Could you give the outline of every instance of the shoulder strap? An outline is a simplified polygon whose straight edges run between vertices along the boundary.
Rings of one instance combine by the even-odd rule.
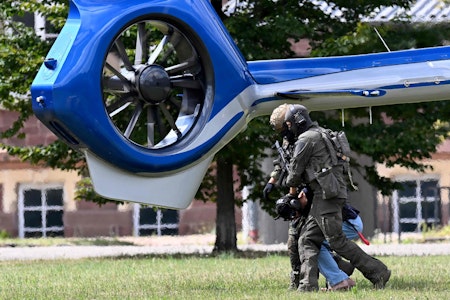
[[[338,163],[337,158],[338,156],[336,151],[332,143],[331,138],[328,133],[327,129],[323,128],[319,126],[320,127],[312,128],[312,130],[313,130],[320,133],[325,144],[328,152],[330,156],[332,166],[336,165]]]

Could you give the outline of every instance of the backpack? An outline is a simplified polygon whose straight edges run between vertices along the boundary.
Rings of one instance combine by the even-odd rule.
[[[338,159],[349,162],[350,160],[349,156],[351,153],[350,146],[348,140],[344,131],[333,131],[329,129],[321,128],[320,126],[320,132],[325,143],[327,147],[333,163],[333,165],[336,165]]]
[[[327,129],[320,127],[320,132],[325,143],[331,158],[332,166],[335,166],[339,164],[343,164],[347,179],[348,182],[352,189],[356,191],[358,188],[354,184],[352,178],[350,167],[350,159],[349,155],[351,154],[350,146],[348,140],[344,131],[332,131],[331,129]]]

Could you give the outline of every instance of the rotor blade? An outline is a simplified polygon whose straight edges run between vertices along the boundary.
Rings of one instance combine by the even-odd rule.
[[[163,54],[160,58],[159,60],[163,65],[166,61],[167,63],[168,58],[174,53],[175,49],[172,43],[169,43],[166,48]]]
[[[179,62],[187,61],[194,62],[198,56],[195,49],[189,41],[188,39],[187,39],[178,32],[174,32],[171,39],[171,44],[173,47]]]
[[[179,73],[192,67],[196,65],[196,62],[194,61],[189,60],[178,64],[165,68],[165,71],[170,74]]]
[[[109,116],[112,118],[113,117],[128,107],[132,102],[126,102],[125,104],[115,110],[110,113],[109,112]]]
[[[115,41],[115,45],[119,54],[119,55],[122,60],[124,64],[126,69],[129,71],[134,71],[133,65],[132,65],[126,52],[125,46],[120,38]]]
[[[115,49],[111,49],[108,53],[106,60],[106,62],[116,70],[120,70],[122,68],[120,67],[121,61],[119,55]]]
[[[162,118],[158,109],[155,109],[155,123],[158,128],[159,134],[161,137],[165,137],[167,135],[167,131],[163,122]]]
[[[131,91],[129,90],[127,82],[124,85],[124,78],[120,78],[116,76],[112,77],[104,77],[102,81],[104,89],[104,92],[109,92],[115,94],[127,93]]]
[[[179,110],[181,107],[181,103],[180,103],[181,101],[177,99],[173,96],[171,96],[168,100],[169,102]]]
[[[138,23],[138,27],[136,44],[136,48],[135,59],[134,64],[137,65],[142,64],[144,60],[147,56],[147,35],[145,29],[145,22],[140,22],[142,23]]]
[[[129,81],[126,77],[121,74],[119,70],[116,69],[111,65],[107,62],[105,62],[105,64],[106,68],[110,71],[120,79],[124,86],[125,87],[130,91],[131,90],[130,87]]]
[[[178,137],[181,137],[182,134],[176,125],[174,120],[167,109],[164,104],[160,104],[159,107],[163,113],[170,126],[176,133]]]
[[[136,125],[137,122],[142,111],[142,106],[139,102],[136,106],[131,119],[124,133],[125,138],[129,138]]]
[[[107,107],[107,111],[109,115],[111,118],[118,114],[118,113],[122,111],[132,103],[134,99],[130,95],[126,95],[122,97],[121,97],[116,101],[111,104]]]
[[[148,106],[147,109],[147,142],[149,147],[153,147],[155,143],[155,138],[154,134],[155,128],[155,119],[154,117],[155,113],[154,111],[155,107],[153,106]]]
[[[200,80],[196,80],[192,74],[186,74],[184,75],[173,76],[169,78],[172,86],[177,87],[187,88],[196,89],[201,89],[202,87]]]
[[[168,42],[170,37],[169,35],[165,35],[161,40],[157,47],[156,48],[149,57],[148,64],[153,64],[156,60],[158,56],[161,52],[166,43]]]

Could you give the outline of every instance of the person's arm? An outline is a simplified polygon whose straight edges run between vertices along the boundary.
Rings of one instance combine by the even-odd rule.
[[[307,198],[305,189],[302,189],[298,196],[300,204],[303,210],[306,206],[308,202],[308,199]]]
[[[311,156],[314,147],[313,144],[308,137],[304,136],[300,136],[296,143],[296,145],[293,156],[291,160],[289,173],[287,177],[286,184],[290,187],[290,191],[295,191],[293,194],[297,195],[296,188],[302,184],[302,176],[305,170]]]
[[[270,177],[269,181],[268,181],[263,190],[263,196],[265,199],[269,199],[269,195],[272,191],[273,190],[275,185],[277,181],[277,179],[273,177]]]

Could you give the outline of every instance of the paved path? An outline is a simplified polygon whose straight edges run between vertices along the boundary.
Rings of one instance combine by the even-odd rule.
[[[206,254],[211,253],[213,247],[202,245],[167,245],[163,246],[62,246],[40,247],[0,247],[0,261],[11,260],[38,260],[61,259],[74,259],[100,257],[109,257],[160,254]],[[450,255],[450,243],[428,244],[375,244],[368,246],[364,245],[360,245],[366,252],[372,255],[406,256],[411,255],[417,256],[432,255]],[[257,244],[240,246],[238,249],[250,251],[279,252],[284,252],[287,248],[286,244],[266,245]]]

